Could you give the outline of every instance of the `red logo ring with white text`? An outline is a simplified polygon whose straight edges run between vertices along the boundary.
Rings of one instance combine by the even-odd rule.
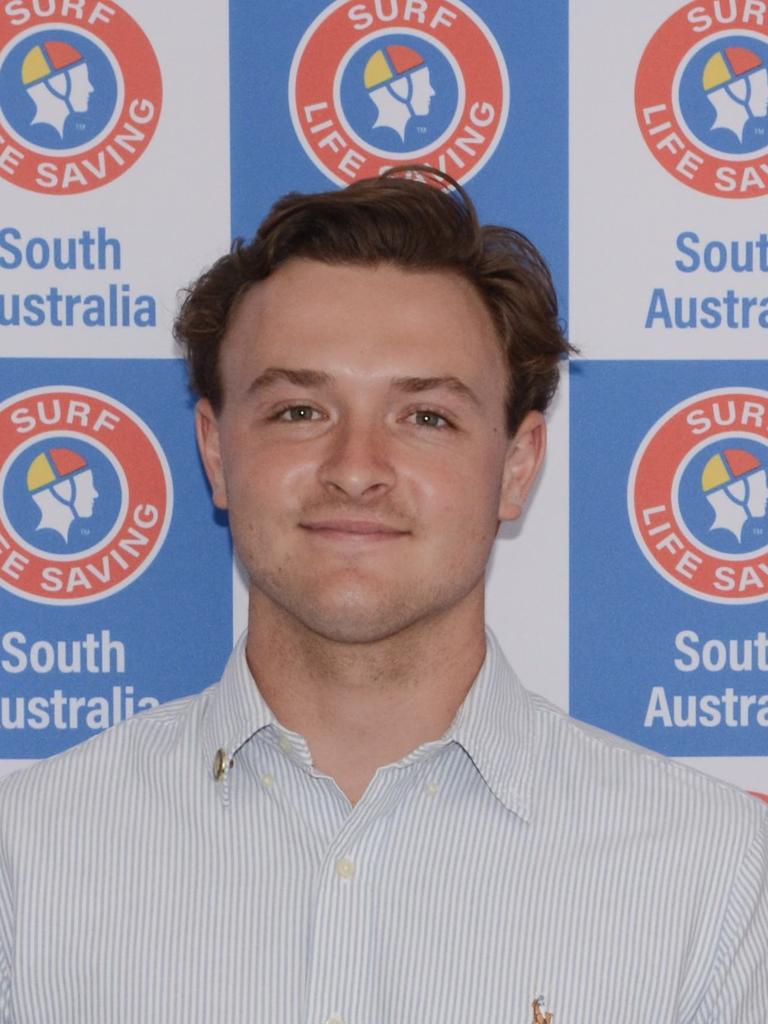
[[[465,182],[491,157],[504,131],[509,107],[508,73],[498,43],[480,18],[460,0],[445,0],[438,8],[427,10],[426,5],[406,4],[383,16],[378,5],[368,7],[353,0],[336,0],[315,19],[301,39],[291,66],[289,92],[291,116],[298,137],[308,156],[330,180],[340,185],[382,173],[388,167],[417,162],[436,167]]]
[[[638,67],[635,91],[636,114],[642,135],[653,156],[677,181],[711,196],[739,199],[765,195],[768,190],[768,31],[763,4],[723,4],[718,0],[695,1],[679,9],[661,25],[646,47]]]
[[[165,455],[152,431],[131,409],[104,393],[78,387],[40,387],[13,396],[0,405],[0,585],[18,596],[40,603],[72,605],[97,601],[126,587],[145,571],[160,551],[170,523],[173,501],[172,480]]]
[[[27,4],[26,0],[9,0],[0,16],[0,175],[12,184],[40,193],[62,195],[82,193],[106,185],[127,171],[146,152],[156,128],[162,104],[162,82],[157,57],[141,27],[116,3],[96,0],[74,3]]]
[[[653,425],[638,448],[631,470],[628,487],[628,512],[637,543],[650,564],[675,587],[699,599],[726,604],[753,603],[768,599],[768,391],[748,388],[722,388],[693,395],[670,410]]]

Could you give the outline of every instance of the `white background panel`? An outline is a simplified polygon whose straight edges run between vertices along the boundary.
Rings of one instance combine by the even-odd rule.
[[[759,786],[763,793],[768,787],[766,763],[766,759],[757,757],[732,758],[724,757],[715,759],[703,757],[682,757],[677,759],[698,770],[726,781],[743,789],[754,790]]]
[[[568,710],[568,373],[563,371],[559,391],[548,417],[549,444],[542,477],[529,500],[521,522],[502,526],[493,552],[487,587],[487,619],[523,684]]]
[[[703,268],[689,274],[676,269],[678,235],[689,230],[697,233],[701,255],[707,242],[743,242],[756,239],[766,228],[767,198],[731,199],[703,194],[680,182],[658,163],[641,136],[635,112],[635,76],[645,47],[662,23],[682,5],[664,0],[618,7],[607,0],[581,0],[571,5],[571,260],[570,283],[571,337],[588,358],[691,359],[764,357],[766,329],[733,327],[668,329],[657,319],[653,327],[645,328],[653,290],[662,287],[669,297],[722,296],[731,287],[739,296],[766,297],[765,273],[710,272]],[[729,1],[725,0],[721,9],[729,11]],[[712,0],[700,7],[713,9]]]
[[[0,227],[16,227],[24,238],[79,237],[85,229],[94,233],[100,225],[121,243],[122,268],[101,270],[7,269],[0,271],[2,293],[46,292],[52,285],[69,294],[107,293],[109,283],[128,284],[132,295],[151,294],[157,299],[157,327],[23,326],[3,333],[2,350],[4,356],[93,357],[166,357],[175,353],[170,333],[177,292],[229,246],[228,30],[226,5],[184,6],[183,29],[161,4],[128,1],[122,6],[143,28],[157,55],[163,82],[163,105],[154,137],[138,161],[108,185],[77,195],[42,195],[0,180]]]

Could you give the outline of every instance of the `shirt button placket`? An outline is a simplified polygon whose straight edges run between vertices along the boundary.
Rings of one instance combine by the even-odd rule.
[[[331,856],[325,863],[322,882],[319,889],[315,911],[316,921],[308,987],[307,1024],[347,1024],[341,1003],[344,994],[355,981],[352,977],[339,978],[339,963],[352,964],[355,958],[349,947],[350,936],[356,932],[351,923],[364,915],[365,895],[360,887],[364,879],[360,863],[348,854],[339,851],[335,857]]]

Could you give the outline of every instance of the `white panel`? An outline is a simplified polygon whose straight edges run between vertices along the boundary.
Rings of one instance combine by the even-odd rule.
[[[246,630],[248,619],[248,588],[246,574],[239,559],[235,558],[233,562],[233,642]]]
[[[0,760],[0,777],[23,768],[31,766],[36,763],[35,759],[27,759],[15,760],[7,759],[5,760]]]
[[[523,519],[519,524],[503,526],[493,552],[487,587],[487,621],[495,632],[510,661],[526,687],[543,695],[567,710],[568,697],[568,372],[564,366],[559,391],[549,415],[549,447],[543,472],[539,484],[530,498]]]
[[[722,779],[743,789],[760,791],[764,793],[768,792],[768,759],[759,757],[729,758],[683,757],[676,759],[684,763],[690,765],[698,770]]]
[[[752,273],[710,272],[703,268],[687,273],[675,268],[678,258],[690,266],[691,258],[678,251],[677,238],[683,232],[695,232],[701,241],[694,246],[702,257],[705,244],[756,241],[765,227],[765,198],[731,199],[704,194],[680,182],[657,162],[642,137],[635,112],[635,77],[644,49],[656,31],[683,4],[661,0],[621,5],[620,16],[611,0],[579,0],[571,5],[571,314],[571,338],[588,358],[692,359],[765,357],[765,329],[758,326],[755,306],[750,312],[751,327],[667,329],[656,319],[652,328],[645,327],[654,288],[664,289],[668,297],[723,297],[730,288],[739,297],[766,297],[765,275],[757,267]],[[700,5],[709,10],[712,2]]]
[[[136,164],[109,184],[78,195],[42,195],[0,180],[1,226],[19,229],[24,243],[30,238],[79,237],[85,229],[95,233],[100,225],[120,243],[121,268],[114,269],[110,249],[106,269],[59,270],[55,268],[2,270],[3,293],[45,292],[54,284],[65,294],[107,294],[110,283],[127,284],[133,297],[145,293],[157,298],[157,327],[23,326],[3,333],[2,350],[4,356],[121,357],[167,357],[176,353],[169,334],[178,290],[229,247],[228,39],[226,5],[178,5],[176,10],[145,0],[123,3],[123,7],[143,28],[157,55],[163,80],[163,104],[155,136]]]

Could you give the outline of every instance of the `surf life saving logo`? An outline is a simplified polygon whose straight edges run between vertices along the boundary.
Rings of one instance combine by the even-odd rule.
[[[173,501],[171,477],[165,456],[154,434],[134,412],[104,393],[73,387],[44,387],[20,393],[0,405],[0,586],[34,602],[73,605],[97,601],[124,588],[146,570],[161,549],[170,521]]]
[[[161,73],[153,48],[139,25],[115,3],[90,2],[8,0],[0,14],[0,175],[13,184],[36,192],[61,195],[80,193],[108,184],[131,167],[148,148],[156,127],[162,103]]]
[[[662,24],[645,49],[637,72],[635,95],[637,118],[646,144],[662,166],[682,183],[704,193],[729,198],[751,198],[768,192],[768,26],[762,4],[698,0],[683,7]]]
[[[768,391],[739,388],[724,388],[697,394],[674,407],[651,428],[639,447],[631,469],[628,492],[629,515],[638,545],[653,567],[678,588],[700,599],[726,604],[751,603],[768,599]]]
[[[472,177],[491,157],[505,128],[509,103],[508,75],[498,43],[480,18],[459,0],[444,0],[438,4],[375,0],[369,4],[347,0],[338,0],[321,13],[305,32],[293,59],[289,84],[291,118],[299,139],[309,157],[330,180],[343,186],[358,178],[377,176],[389,167],[418,161],[447,172],[462,182]]]

